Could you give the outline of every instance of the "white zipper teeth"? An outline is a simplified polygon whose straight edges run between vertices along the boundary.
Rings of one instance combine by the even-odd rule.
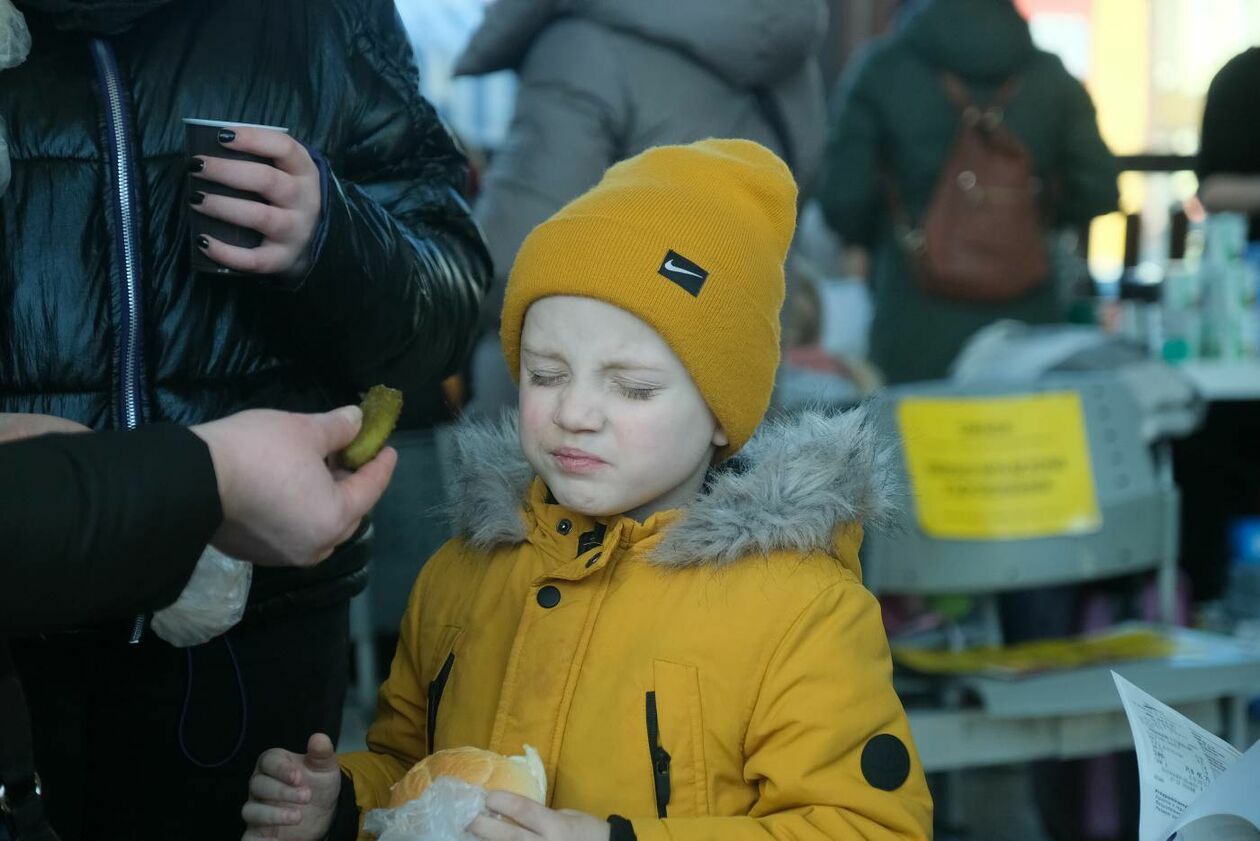
[[[129,155],[124,128],[124,112],[119,83],[104,44],[98,41],[92,45],[100,57],[99,63],[104,73],[115,147],[115,177],[119,210],[119,224],[123,247],[123,270],[126,316],[128,329],[122,355],[123,423],[125,428],[132,429],[138,427],[139,401],[135,370],[138,364],[138,294],[135,269],[136,265],[132,212],[130,197]],[[146,623],[146,615],[135,616],[129,641],[132,645],[140,643]]]
[[[108,61],[101,61],[106,76],[107,94],[110,105],[116,149],[116,180],[120,212],[119,222],[123,245],[123,271],[129,328],[123,352],[122,373],[124,396],[124,424],[126,428],[135,428],[138,424],[138,398],[134,370],[136,363],[138,327],[137,320],[135,268],[135,246],[132,228],[132,211],[129,191],[130,183],[128,163],[129,157],[123,123],[124,115],[118,81]],[[104,52],[104,47],[98,43],[97,49]]]
[[[132,630],[129,639],[129,643],[134,644],[138,643],[142,637],[146,622],[146,618],[145,614],[138,614],[133,621]]]

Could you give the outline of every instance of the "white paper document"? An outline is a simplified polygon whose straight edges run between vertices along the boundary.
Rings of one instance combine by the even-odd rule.
[[[1244,754],[1112,671],[1134,737],[1140,783],[1140,809],[1139,841],[1260,841],[1260,742]]]

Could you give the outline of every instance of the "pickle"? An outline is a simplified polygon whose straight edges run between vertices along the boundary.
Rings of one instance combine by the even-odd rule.
[[[384,446],[398,421],[403,406],[403,395],[401,391],[382,385],[371,386],[360,405],[363,415],[362,425],[356,437],[340,453],[340,462],[348,469],[355,470],[372,460]]]

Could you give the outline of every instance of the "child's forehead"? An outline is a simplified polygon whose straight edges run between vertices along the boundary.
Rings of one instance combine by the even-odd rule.
[[[572,296],[552,296],[535,302],[527,312],[522,340],[522,351],[527,354],[557,357],[595,362],[606,367],[645,367],[676,360],[672,351],[655,329],[629,311],[595,299]]]
[[[653,369],[671,367],[675,364],[668,356],[668,351],[630,341],[618,342],[585,343],[554,336],[543,335],[532,341],[527,339],[522,346],[522,353],[527,361],[531,359],[560,361],[570,365],[580,364],[584,367],[603,369]]]
[[[545,297],[532,304],[526,312],[524,328],[528,339],[537,340],[541,337],[558,340],[577,335],[588,341],[592,338],[600,338],[612,342],[637,342],[647,344],[660,338],[655,329],[632,312],[612,304],[593,298],[566,295]]]

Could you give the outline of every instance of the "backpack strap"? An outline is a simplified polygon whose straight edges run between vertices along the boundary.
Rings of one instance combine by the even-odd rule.
[[[987,130],[991,130],[1001,123],[1004,110],[1013,99],[1021,86],[1022,80],[1017,76],[1011,76],[1005,79],[987,103],[982,106],[975,103],[968,87],[961,77],[946,71],[939,74],[944,89],[948,97],[963,117],[972,125],[978,125]]]
[[[989,103],[989,107],[996,107],[1005,108],[1015,96],[1022,85],[1022,80],[1017,76],[1012,76],[1007,78],[995,93]]]
[[[913,257],[920,257],[926,249],[926,241],[921,226],[916,225],[912,219],[894,174],[889,166],[886,164],[881,167],[880,180],[889,208],[896,240],[904,252]]]
[[[969,89],[964,81],[954,73],[946,72],[941,72],[939,76],[948,97],[960,112],[964,112],[974,104]]]

